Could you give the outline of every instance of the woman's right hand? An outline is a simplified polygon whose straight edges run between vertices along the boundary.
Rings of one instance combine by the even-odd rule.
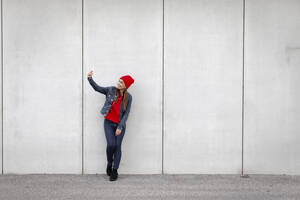
[[[93,73],[93,70],[92,70],[88,73],[88,77],[92,77]]]

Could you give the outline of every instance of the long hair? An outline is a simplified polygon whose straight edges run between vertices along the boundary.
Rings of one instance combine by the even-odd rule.
[[[123,92],[123,99],[122,97],[123,105],[123,110],[126,110],[128,101],[128,95],[127,88],[125,88]],[[116,88],[114,97],[114,101],[117,102],[117,100],[121,94],[120,93],[120,89]]]

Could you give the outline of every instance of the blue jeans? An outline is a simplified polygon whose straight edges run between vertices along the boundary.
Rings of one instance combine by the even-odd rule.
[[[106,151],[107,159],[107,165],[112,166],[113,163],[113,169],[118,169],[122,154],[121,150],[121,146],[124,134],[125,134],[125,129],[127,128],[123,128],[120,134],[121,135],[115,136],[115,134],[118,124],[114,122],[107,119],[104,119],[104,127],[105,135],[107,143]]]

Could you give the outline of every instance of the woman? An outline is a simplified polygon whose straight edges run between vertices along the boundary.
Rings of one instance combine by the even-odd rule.
[[[113,181],[118,178],[118,172],[117,172],[121,158],[122,153],[121,150],[121,146],[123,138],[126,128],[126,123],[131,107],[132,102],[132,98],[131,94],[127,91],[131,84],[134,83],[134,79],[129,75],[122,76],[119,80],[116,88],[115,86],[103,87],[96,84],[92,77],[93,73],[92,69],[88,74],[88,80],[94,90],[106,95],[106,100],[100,112],[104,117],[104,128],[107,145],[106,149],[107,163],[106,174],[111,177],[108,180]]]

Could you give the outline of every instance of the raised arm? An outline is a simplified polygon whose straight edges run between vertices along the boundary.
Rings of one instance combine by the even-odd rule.
[[[109,87],[104,87],[100,86],[94,81],[92,77],[88,77],[88,80],[91,86],[92,86],[94,90],[106,95],[108,92]]]

